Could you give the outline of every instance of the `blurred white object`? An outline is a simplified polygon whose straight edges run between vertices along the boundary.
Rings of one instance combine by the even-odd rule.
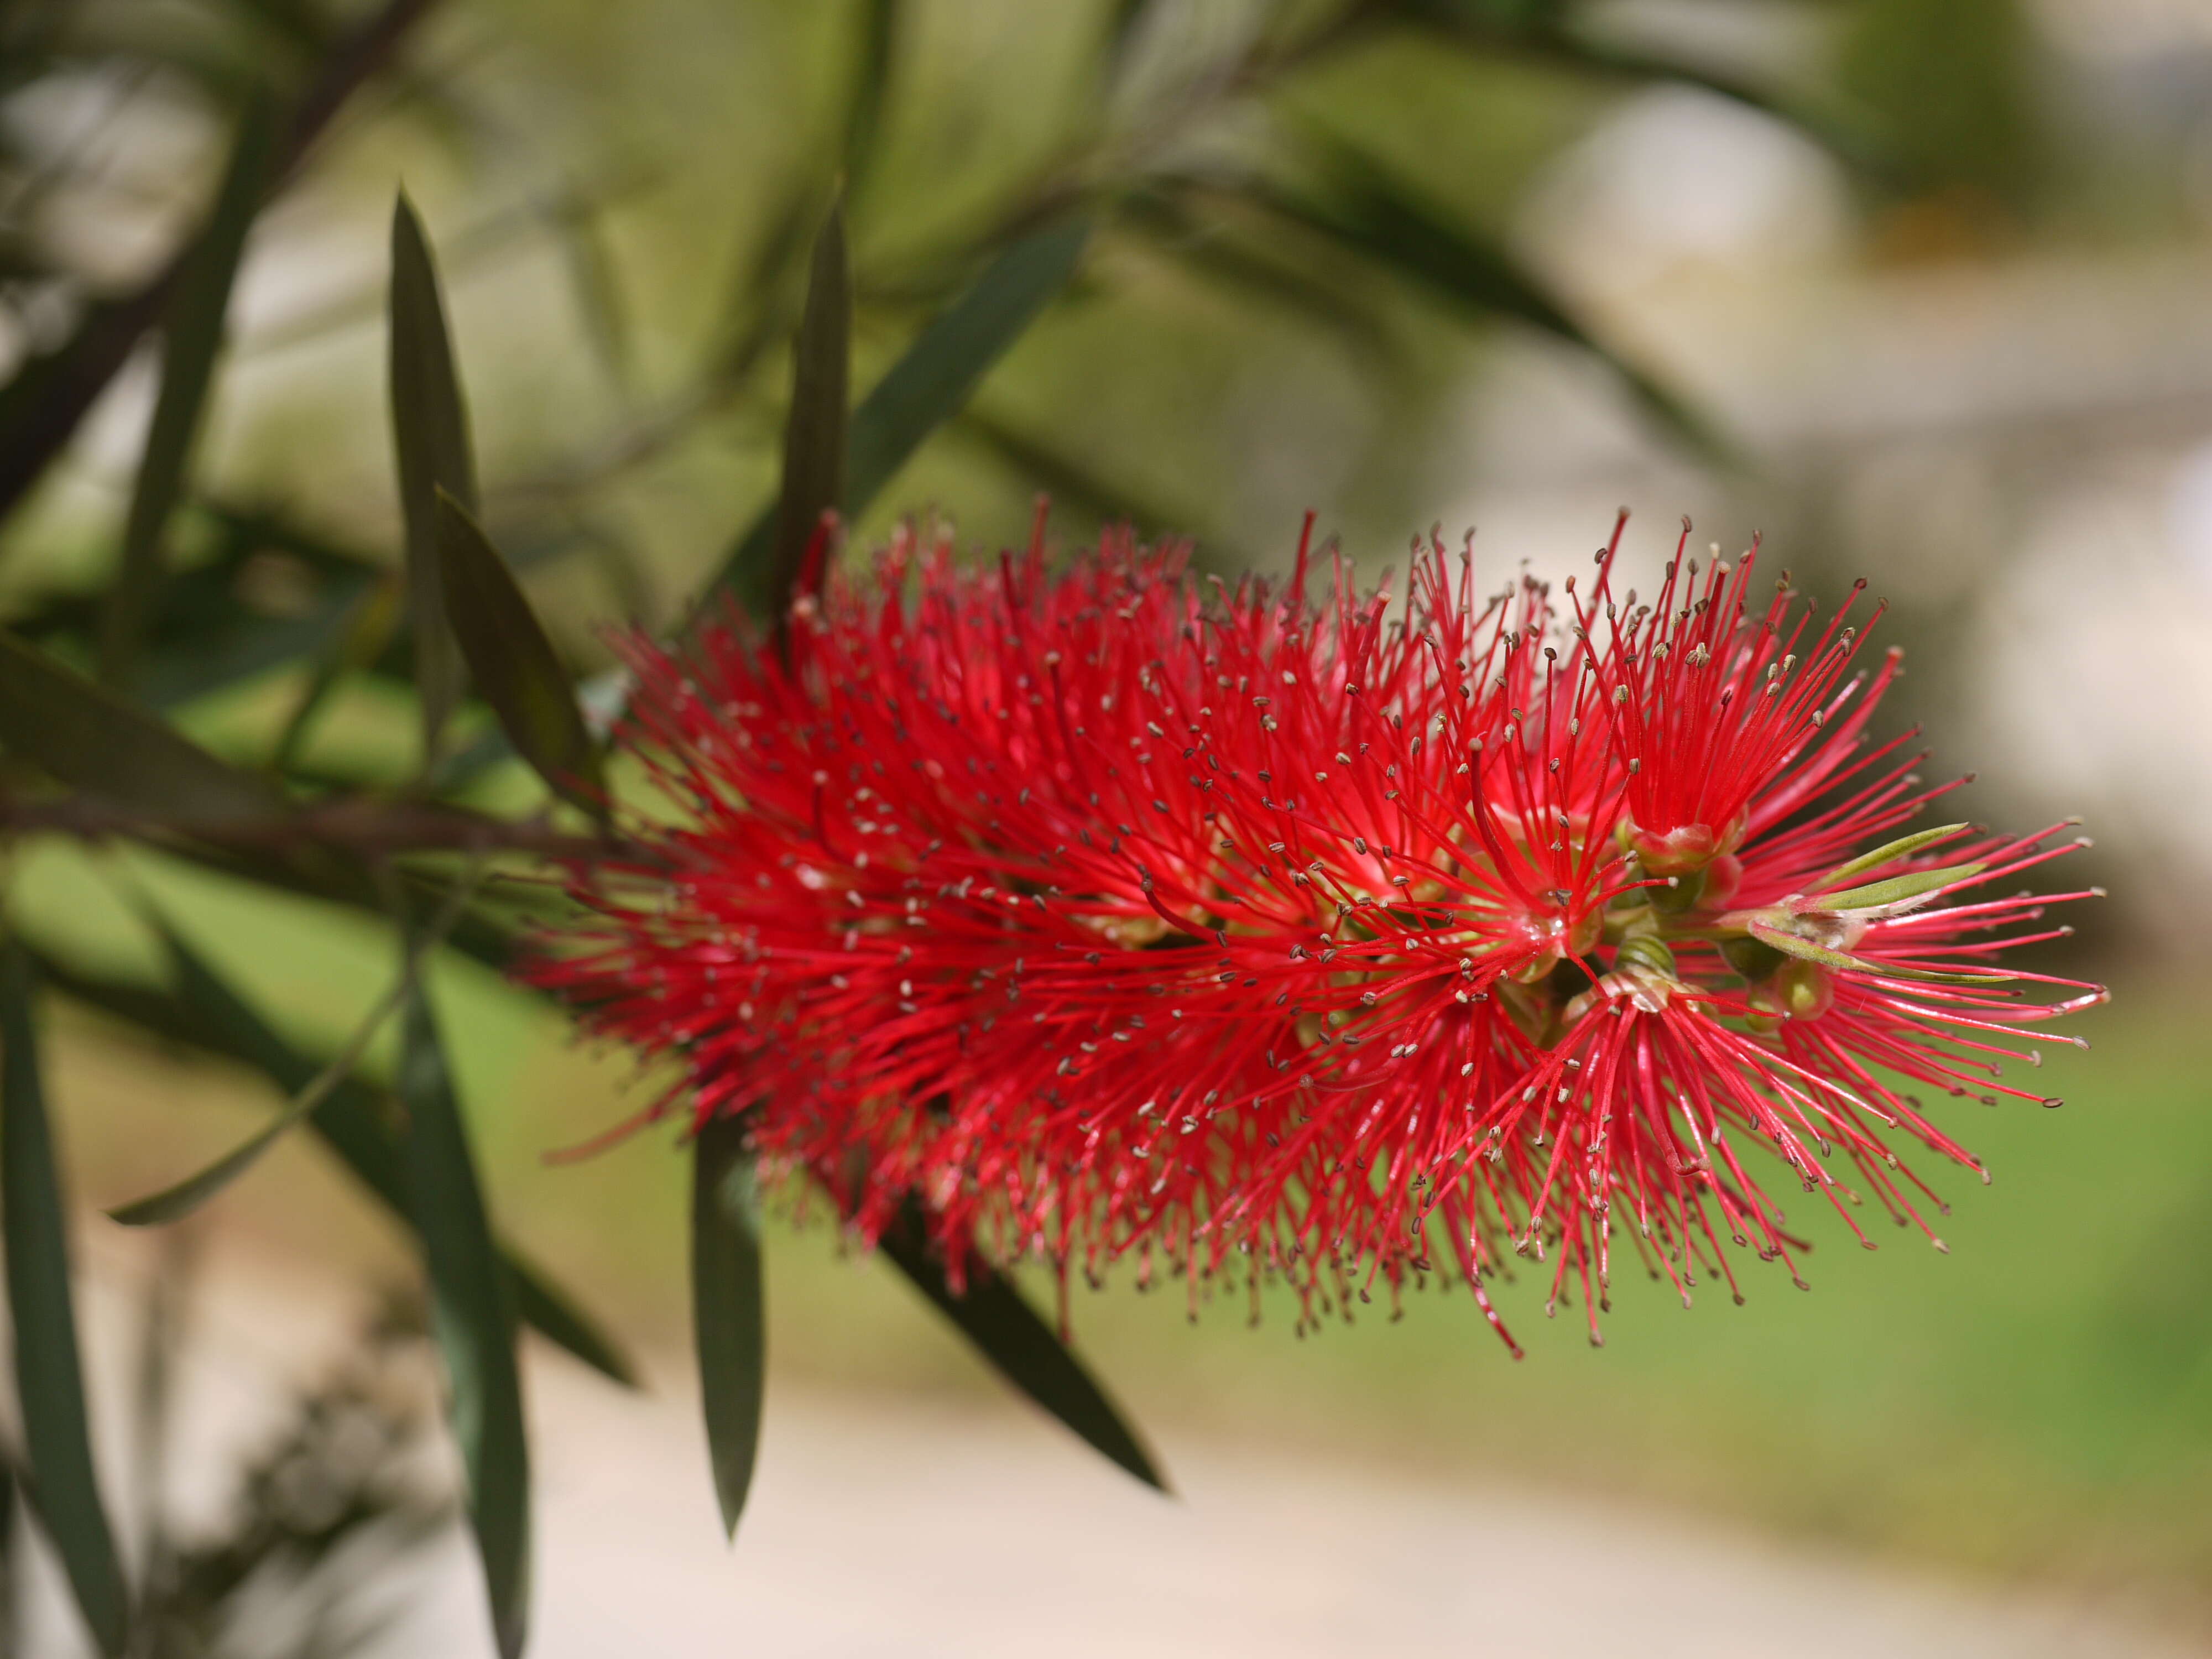
[[[1533,253],[1557,281],[1586,295],[1641,288],[1684,266],[1756,264],[1764,269],[1828,262],[1848,245],[1852,226],[1846,185],[1838,165],[1813,143],[1784,125],[1718,95],[1668,86],[1627,99],[1616,114],[1555,162],[1525,210],[1522,227]]]

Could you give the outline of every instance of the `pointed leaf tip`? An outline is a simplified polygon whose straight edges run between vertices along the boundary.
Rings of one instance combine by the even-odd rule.
[[[764,1384],[763,1280],[751,1154],[740,1119],[718,1116],[703,1126],[695,1141],[692,1244],[694,1333],[711,1465],[726,1535],[733,1537],[749,1492],[757,1462]]]
[[[558,656],[509,568],[466,507],[441,485],[436,490],[436,560],[445,614],[479,693],[489,703],[516,750],[556,793],[605,823],[608,802],[600,755]]]
[[[853,413],[842,503],[845,522],[854,523],[934,431],[963,408],[979,382],[1073,276],[1088,238],[1091,220],[1078,215],[1054,222],[1006,246],[962,293],[928,324]],[[760,516],[734,546],[684,625],[687,633],[709,614],[714,596],[726,586],[749,599],[756,615],[766,616],[775,593],[756,573],[768,569],[781,518],[781,509]]]
[[[1032,1309],[1011,1281],[980,1258],[969,1266],[964,1292],[953,1292],[941,1257],[929,1243],[927,1221],[918,1200],[909,1197],[878,1240],[878,1248],[1013,1385],[1100,1453],[1140,1481],[1164,1493],[1170,1489],[1148,1450],[1100,1384]]]
[[[1808,890],[1816,893],[1887,864],[1914,855],[1927,848],[1969,830],[1970,826],[1963,823],[1938,826],[1913,833],[1878,847],[1831,870]]]
[[[437,492],[441,488],[473,513],[477,501],[475,471],[464,398],[451,343],[441,286],[429,243],[411,204],[403,191],[395,202],[391,247],[388,391],[404,530],[408,608],[414,643],[426,757],[432,755],[458,693],[460,665],[458,647],[446,620],[442,588],[437,569]]]

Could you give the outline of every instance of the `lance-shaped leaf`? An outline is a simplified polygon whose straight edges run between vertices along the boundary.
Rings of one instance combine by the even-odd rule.
[[[32,953],[46,981],[86,1006],[172,1042],[242,1063],[260,1072],[289,1096],[307,1089],[321,1068],[313,1059],[296,1049],[173,931],[161,927],[178,988],[170,992],[127,980],[97,976]],[[310,1127],[370,1194],[412,1231],[412,1215],[404,1153],[393,1133],[401,1116],[383,1092],[351,1076],[338,1082],[308,1120]],[[503,1248],[521,1317],[550,1340],[618,1384],[638,1387],[636,1369],[599,1323],[510,1244]]]
[[[718,1116],[702,1128],[695,1141],[691,1253],[695,1340],[711,1465],[726,1535],[733,1536],[754,1474],[762,1414],[764,1358],[763,1268],[752,1164],[741,1120]]]
[[[1987,867],[1984,863],[1976,862],[1950,866],[1913,871],[1848,890],[1794,900],[1790,905],[1794,910],[1844,911],[1883,910],[1893,914],[1934,896],[1942,888],[1978,875]]]
[[[848,98],[844,147],[844,168],[848,190],[856,191],[862,186],[875,161],[897,44],[899,0],[863,0],[852,85]]]
[[[403,193],[396,204],[392,234],[389,394],[404,528],[409,605],[426,760],[435,754],[439,735],[458,696],[461,665],[447,621],[438,566],[437,495],[441,489],[473,513],[477,505],[475,473],[465,410],[437,274],[427,238],[410,204]]]
[[[953,1291],[941,1257],[930,1244],[926,1218],[917,1200],[908,1197],[879,1240],[878,1248],[1012,1384],[1103,1455],[1144,1483],[1164,1492],[1167,1483],[1140,1440],[1097,1382],[1004,1276],[980,1258],[969,1262],[963,1292]]]
[[[608,805],[599,750],[588,732],[567,674],[512,572],[465,507],[441,489],[437,500],[438,564],[447,615],[477,690],[492,708],[515,750],[556,793],[604,821]]]
[[[1726,460],[1727,448],[1704,420],[1657,380],[1595,337],[1502,247],[1454,221],[1351,147],[1308,129],[1303,148],[1316,179],[1311,186],[1255,183],[1243,192],[1255,205],[1329,240],[1350,253],[1475,316],[1510,316],[1596,355],[1620,375],[1639,404],[1705,458]]]
[[[822,517],[839,506],[845,491],[852,297],[842,199],[833,204],[814,244],[805,307],[794,345],[794,387],[784,432],[781,485],[777,503],[727,568],[727,580],[752,616],[769,621],[779,642],[783,640],[790,601]]]
[[[1966,986],[2009,983],[2015,976],[2003,972],[1990,974],[1931,969],[1861,957],[1818,943],[1764,919],[1754,917],[1746,924],[1747,932],[1754,939],[1783,953],[1831,969],[1921,982]]]
[[[854,416],[845,505],[848,520],[859,516],[937,428],[964,405],[979,382],[1072,276],[1089,235],[1089,219],[1076,216],[1043,228],[1009,245],[947,308],[933,319],[863,400]]]
[[[1814,893],[1889,863],[1913,856],[1928,847],[1960,834],[1970,827],[1961,823],[1936,827],[1911,834],[1877,848],[1831,870],[1808,890]]]
[[[228,766],[168,726],[41,651],[0,631],[0,744],[78,789],[182,826],[215,825],[277,817],[288,809],[269,784]]]
[[[180,494],[222,343],[229,300],[248,230],[258,211],[272,161],[276,132],[275,114],[266,96],[256,95],[242,117],[226,172],[207,225],[185,267],[165,319],[161,380],[127,516],[118,568],[102,620],[100,647],[102,678],[114,683],[137,651],[162,574],[162,542],[169,519]]]
[[[1006,247],[965,290],[927,325],[853,414],[842,505],[848,523],[858,518],[934,430],[962,408],[978,382],[1073,275],[1090,228],[1087,219],[1075,216],[1045,227]],[[696,624],[716,586],[739,582],[739,573],[759,567],[768,557],[778,520],[766,514],[743,537],[686,626]]]
[[[111,1529],[97,1489],[71,1298],[65,1212],[34,1030],[32,968],[22,949],[11,940],[0,947],[0,1238],[4,1238],[15,1375],[33,1504],[64,1568],[80,1608],[103,1654],[118,1656],[129,1641],[128,1600]]]
[[[407,1161],[416,1225],[424,1243],[436,1334],[447,1375],[449,1417],[466,1469],[470,1516],[483,1564],[495,1641],[502,1659],[516,1659],[525,1644],[530,1575],[529,1463],[521,1398],[514,1299],[491,1231],[469,1142],[428,999],[411,974],[404,1003],[398,1092],[408,1113]]]
[[[336,1055],[313,1078],[296,1091],[283,1109],[255,1133],[194,1174],[149,1196],[109,1210],[110,1218],[123,1224],[135,1226],[165,1224],[184,1218],[247,1170],[276,1140],[313,1113],[356,1066],[373,1038],[418,981],[423,963],[457,918],[475,884],[471,877],[454,884],[435,919],[411,942],[393,985],[368,1012]],[[188,955],[182,942],[153,909],[149,901],[140,900],[141,915],[162,934],[174,964]],[[196,979],[203,984],[210,975],[195,957]]]

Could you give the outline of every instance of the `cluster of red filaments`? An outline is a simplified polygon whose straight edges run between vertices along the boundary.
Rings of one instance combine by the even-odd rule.
[[[1894,659],[1864,668],[1851,607],[1823,621],[1783,582],[1754,598],[1756,557],[1673,560],[1649,602],[1613,590],[1618,526],[1589,581],[1479,591],[1468,553],[1417,544],[1408,595],[1359,594],[1340,568],[1312,596],[1304,544],[1287,587],[1194,580],[1180,554],[1113,535],[1063,571],[1047,568],[1041,529],[1025,555],[963,569],[943,543],[898,538],[869,574],[800,600],[782,654],[725,628],[682,658],[637,640],[629,742],[680,810],[678,824],[641,827],[637,857],[579,872],[584,934],[537,969],[599,1031],[680,1064],[695,1120],[744,1112],[765,1168],[822,1180],[864,1237],[918,1200],[953,1259],[1034,1255],[1095,1278],[1119,1261],[1188,1277],[1191,1298],[1288,1281],[1308,1318],[1435,1275],[1466,1280],[1494,1323],[1488,1281],[1516,1267],[1596,1317],[1622,1254],[1680,1290],[1735,1273],[1730,1246],[1797,1269],[1775,1176],[1834,1206],[1855,1232],[1875,1212],[1926,1231],[1936,1205],[1898,1157],[1912,1142],[1978,1170],[1912,1091],[2038,1100],[1998,1079],[2034,1025],[2102,997],[2098,988],[1996,967],[2002,951],[2039,939],[2046,896],[1984,896],[2074,844],[2056,829],[2020,839],[1908,826],[1952,786],[1923,787],[1903,746],[1867,732]]]

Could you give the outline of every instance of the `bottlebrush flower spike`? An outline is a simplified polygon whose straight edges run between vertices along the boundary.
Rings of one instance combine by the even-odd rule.
[[[969,1246],[1097,1274],[1123,1257],[1187,1274],[1193,1306],[1214,1287],[1287,1279],[1312,1316],[1455,1263],[1494,1322],[1486,1281],[1516,1256],[1547,1261],[1553,1295],[1605,1302],[1617,1239],[1685,1291],[1729,1266],[1726,1243],[1790,1262],[1802,1244],[1759,1181],[1754,1145],[1847,1212],[1861,1196],[1832,1159],[1904,1220],[1926,1209],[1892,1143],[1911,1139],[1973,1164],[1886,1075],[1990,1097],[2008,1042],[2102,992],[1996,966],[2050,900],[1971,896],[2065,850],[2048,842],[1899,834],[1931,800],[1896,743],[1869,744],[1866,721],[1895,666],[1854,671],[1861,636],[1841,613],[1820,625],[1785,588],[1757,611],[1747,599],[1756,554],[1705,571],[1678,553],[1652,606],[1612,592],[1619,529],[1565,617],[1532,578],[1480,595],[1468,553],[1417,545],[1407,605],[1357,593],[1340,566],[1316,601],[1304,542],[1288,587],[1194,582],[1177,549],[1143,550],[1121,532],[1057,574],[1045,565],[1042,521],[1026,554],[974,571],[903,532],[866,577],[834,580],[793,607],[787,664],[726,629],[709,629],[688,660],[639,637],[624,646],[638,682],[626,738],[678,810],[636,830],[637,856],[574,872],[587,923],[532,970],[597,1030],[680,1064],[694,1118],[744,1112],[765,1165],[820,1178],[869,1237],[910,1193],[922,1199],[956,1267]]]

